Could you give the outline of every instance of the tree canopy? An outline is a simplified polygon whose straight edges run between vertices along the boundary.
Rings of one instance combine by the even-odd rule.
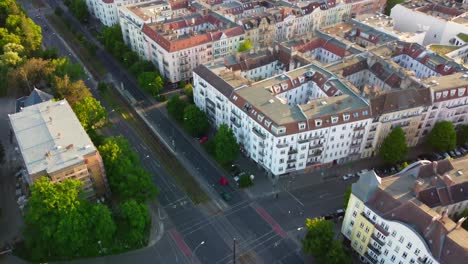
[[[151,175],[142,168],[137,154],[130,148],[130,143],[121,137],[110,137],[105,139],[103,144],[99,147],[99,151],[103,159],[105,166],[109,183],[112,190],[115,195],[122,200],[129,199],[134,199],[141,203],[157,197],[158,191],[152,180]]]
[[[119,208],[119,216],[121,223],[120,227],[123,229],[119,232],[125,236],[124,240],[128,243],[133,247],[143,245],[147,239],[146,234],[147,234],[146,230],[150,222],[150,219],[147,206],[132,199],[122,203]]]
[[[222,164],[226,164],[236,159],[239,153],[239,146],[234,135],[233,131],[226,125],[224,124],[219,127],[214,139],[215,141],[215,156],[218,161]]]
[[[346,209],[348,205],[349,200],[352,192],[352,187],[350,186],[349,185],[346,189],[344,196],[343,207],[344,208]]]
[[[466,217],[468,217],[468,208],[465,208],[462,212],[456,213],[453,218],[455,222],[458,222],[461,218]],[[462,225],[463,228],[468,231],[468,219],[464,221]]]
[[[176,120],[180,122],[183,121],[184,115],[184,109],[186,105],[184,101],[180,99],[181,98],[177,95],[173,95],[168,101],[166,106],[167,108],[168,113]]]
[[[247,39],[248,40],[245,40],[241,43],[240,44],[238,50],[240,52],[248,51],[252,49],[252,45],[251,41]]]
[[[80,21],[82,22],[86,22],[87,21],[89,17],[89,13],[88,8],[86,4],[85,0],[70,0],[72,1],[68,1],[65,3],[69,3],[68,6],[73,15]]]
[[[93,96],[82,80],[74,81],[70,80],[67,74],[62,78],[54,76],[53,81],[53,85],[56,95],[60,99],[66,99],[73,108],[77,103],[81,101],[85,98]]]
[[[407,153],[408,149],[406,143],[406,139],[404,131],[401,127],[395,127],[390,133],[384,140],[380,148],[380,152],[379,153],[383,160],[390,163],[395,163],[404,159]]]
[[[79,80],[85,76],[85,73],[83,67],[79,64],[75,64],[70,61],[67,57],[62,57],[60,58],[54,59],[50,62],[54,69],[54,75],[61,77],[63,77],[66,75],[73,81]]]
[[[190,135],[195,136],[199,136],[201,135],[209,129],[209,125],[207,117],[205,113],[199,109],[194,105],[188,105],[184,110],[184,126]]]
[[[463,145],[467,143],[468,143],[468,125],[462,125],[457,128],[457,141],[458,145],[462,146]]]
[[[302,242],[304,252],[312,255],[320,262],[325,264],[326,256],[333,244],[334,233],[333,228],[334,225],[333,222],[326,220],[317,218],[311,219],[307,218],[306,221],[307,233],[305,237]]]
[[[391,11],[391,10],[395,5],[400,4],[406,1],[404,0],[387,0],[384,12],[386,15],[390,15]]]
[[[430,146],[437,151],[448,151],[456,148],[457,136],[453,123],[446,121],[442,121],[435,124],[435,125],[429,134],[427,140]]]
[[[186,95],[189,100],[190,103],[193,103],[194,98],[193,97],[193,87],[191,83],[190,83],[183,85],[183,91],[185,95]]]
[[[45,176],[31,186],[31,195],[29,199],[25,217],[25,226],[24,235],[26,248],[31,254],[34,260],[43,260],[53,258],[65,258],[98,254],[98,240],[106,247],[111,241],[116,230],[116,226],[107,207],[99,204],[92,204],[88,201],[83,199],[81,195],[81,182],[76,180],[65,180],[67,181],[52,184]]]
[[[21,65],[15,69],[9,72],[8,79],[8,85],[15,90],[21,91],[25,94],[29,94],[33,89],[36,86],[42,81],[46,79],[54,70],[54,68],[48,60],[44,60],[41,58],[29,58]]]
[[[163,81],[161,77],[155,72],[142,72],[138,77],[138,82],[140,87],[153,96],[157,96],[159,94],[163,87]]]
[[[86,97],[74,105],[73,108],[74,112],[79,120],[81,124],[86,131],[94,130],[100,128],[104,123],[107,117],[107,113],[104,107],[93,97]]]

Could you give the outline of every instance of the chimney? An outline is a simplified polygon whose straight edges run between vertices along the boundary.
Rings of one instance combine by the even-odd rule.
[[[454,183],[450,176],[447,174],[446,173],[443,177],[443,180],[446,185],[450,187]]]
[[[69,144],[66,148],[66,150],[68,150],[73,149],[74,145],[73,144]]]

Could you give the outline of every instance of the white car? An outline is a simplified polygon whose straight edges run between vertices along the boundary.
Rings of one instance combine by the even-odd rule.
[[[346,175],[342,176],[343,180],[348,180],[350,178],[349,175]]]

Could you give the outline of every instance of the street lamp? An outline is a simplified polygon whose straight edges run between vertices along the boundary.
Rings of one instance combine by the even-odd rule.
[[[199,247],[205,244],[205,241],[201,241],[199,245],[198,244],[194,250],[192,255],[195,256],[196,256],[196,252]],[[193,263],[193,258],[192,261]]]

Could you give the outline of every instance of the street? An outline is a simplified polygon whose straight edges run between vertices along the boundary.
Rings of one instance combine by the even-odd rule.
[[[154,245],[138,250],[119,255],[74,261],[74,263],[146,263],[150,262],[173,263],[233,263],[233,243],[236,239],[236,258],[242,263],[304,263],[304,257],[301,250],[300,238],[303,234],[305,218],[318,216],[341,207],[344,190],[351,182],[333,181],[291,191],[281,189],[278,200],[271,196],[265,196],[253,199],[232,185],[220,186],[219,179],[224,173],[207,155],[196,141],[185,134],[153,99],[149,98],[138,88],[134,78],[130,76],[118,62],[99,45],[95,57],[103,63],[115,83],[120,84],[134,97],[145,117],[154,125],[161,137],[156,143],[165,151],[163,155],[174,155],[205,189],[213,202],[195,205],[177,184],[173,176],[166,170],[164,165],[151,147],[142,140],[138,132],[117,113],[106,106],[112,126],[105,129],[105,135],[123,135],[138,153],[144,168],[154,175],[154,181],[160,190],[158,201],[160,205],[160,220],[164,226],[162,237]],[[57,47],[59,55],[68,57],[74,62],[81,63],[74,53],[56,33],[44,17],[44,12],[51,12],[58,3],[54,0],[46,0],[51,8],[35,9],[28,2],[24,7],[35,22],[43,27],[48,26],[49,30],[43,31],[45,47]],[[72,18],[72,25],[90,42],[98,44],[87,29]],[[94,76],[88,76],[86,82],[95,96],[99,99]],[[232,200],[225,202],[218,196],[221,191],[229,192],[232,196]],[[64,8],[64,15],[71,16],[68,10]],[[9,257],[6,262],[13,263]]]

